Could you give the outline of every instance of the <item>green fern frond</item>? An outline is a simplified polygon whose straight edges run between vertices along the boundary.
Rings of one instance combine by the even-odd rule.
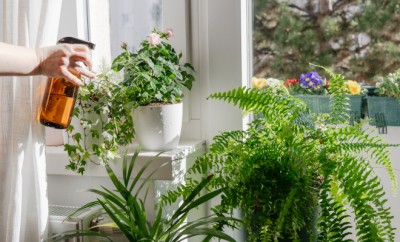
[[[296,120],[296,122],[304,123],[299,114],[309,114],[309,110],[303,102],[289,95],[278,95],[269,90],[260,91],[255,89],[243,87],[241,87],[225,92],[220,92],[211,95],[207,98],[211,98],[225,101],[233,104],[244,111],[258,113],[262,113],[264,118],[272,122],[276,122],[278,120],[293,122]]]
[[[349,99],[346,95],[344,88],[345,80],[344,76],[334,73],[325,67],[313,64],[309,64],[321,68],[327,72],[330,76],[329,84],[330,100],[330,109],[332,110],[332,114],[330,116],[330,123],[335,124],[339,124],[348,123],[350,119],[349,110],[350,112],[350,106]]]
[[[301,232],[310,226],[317,202],[321,210],[318,226],[318,235],[313,235],[320,241],[343,241],[350,242],[349,235],[355,229],[357,241],[394,241],[394,229],[392,225],[392,219],[383,188],[372,167],[373,163],[385,166],[396,189],[397,183],[393,168],[389,158],[389,146],[379,137],[371,135],[369,131],[363,130],[360,124],[349,126],[329,125],[344,123],[348,118],[346,97],[341,88],[344,78],[327,70],[332,76],[332,90],[335,94],[331,104],[335,112],[331,115],[328,123],[324,120],[314,120],[305,104],[293,97],[274,93],[267,90],[260,91],[241,87],[230,91],[213,94],[208,98],[227,101],[247,112],[253,112],[257,118],[251,122],[246,130],[223,132],[214,137],[208,153],[196,159],[195,163],[189,170],[189,174],[213,174],[214,178],[208,185],[209,191],[227,186],[222,195],[218,210],[222,213],[230,213],[235,209],[240,209],[244,215],[243,221],[249,234],[248,241],[277,241],[283,238],[299,241]],[[174,197],[193,188],[193,180],[188,179],[187,186],[178,189],[178,193],[170,195]],[[355,218],[355,227],[349,220],[351,211]]]
[[[319,204],[321,209],[318,225],[318,241],[325,242],[352,242],[353,240],[347,238],[351,233],[349,232],[352,227],[349,221],[349,216],[343,204],[339,201],[335,201],[330,195],[330,185],[331,181],[327,179],[324,183],[321,191]]]
[[[393,241],[394,233],[391,224],[392,217],[386,204],[385,194],[379,179],[370,167],[368,159],[367,160],[348,155],[341,157],[341,164],[338,168],[337,176],[341,183],[339,184],[345,195],[354,210],[356,222],[357,234],[359,241],[388,241]]]
[[[332,133],[331,137],[335,138],[335,140],[331,140],[332,144],[332,149],[336,150],[340,154],[350,153],[355,154],[361,154],[361,152],[365,156],[369,157],[370,161],[378,165],[384,166],[387,172],[392,183],[392,189],[395,193],[398,187],[397,180],[390,158],[390,147],[398,147],[398,144],[387,144],[383,139],[383,138],[377,135],[373,136],[368,133],[372,131],[359,129],[357,126],[348,126],[332,129]]]
[[[243,142],[246,136],[245,132],[244,132],[240,130],[236,130],[238,131],[223,132],[225,133],[215,136],[213,139],[214,142],[210,145],[210,152],[214,154],[220,154],[224,152],[231,142],[235,142],[239,143]]]

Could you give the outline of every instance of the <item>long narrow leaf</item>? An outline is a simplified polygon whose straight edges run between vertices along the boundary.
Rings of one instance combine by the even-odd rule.
[[[129,167],[128,169],[123,171],[125,187],[128,187],[129,181],[131,178],[132,172],[134,167],[136,163],[136,161],[140,152],[140,147],[136,149],[131,159],[131,162],[129,163]],[[123,159],[123,163],[125,167],[127,163],[127,156],[126,153]]]
[[[153,225],[151,233],[151,237],[154,238],[157,236],[159,232],[161,232],[163,231],[160,231],[160,227],[162,230],[162,209],[158,209],[157,215],[153,223]]]
[[[189,195],[183,202],[182,204],[173,215],[172,214],[171,220],[173,220],[178,216],[182,214],[182,210],[185,209],[188,204],[196,197],[209,182],[212,176],[210,176],[208,177],[203,179],[193,190]]]
[[[122,222],[127,225],[130,226],[131,223],[129,219],[124,210],[117,207],[110,201],[108,199],[104,199],[104,201],[98,200],[104,209],[105,205],[110,212],[111,210],[113,214],[111,215],[115,218],[118,218],[118,222]]]
[[[101,196],[105,199],[110,199],[108,200],[113,201],[113,203],[117,205],[121,208],[123,208],[125,206],[124,201],[119,198],[119,197],[114,194],[109,194],[106,192],[96,189],[89,189],[88,191],[92,192],[93,193],[97,194]],[[103,189],[105,189],[104,186]]]
[[[133,189],[136,185],[139,179],[141,179],[144,172],[150,164],[156,160],[163,152],[159,152],[161,153],[156,154],[153,158],[148,160],[145,164],[139,171],[133,180],[129,188],[129,192],[132,193]],[[131,162],[134,162],[133,157],[132,158]]]
[[[222,193],[225,189],[226,188],[221,188],[214,191],[208,193],[193,201],[188,204],[187,205],[182,211],[182,213],[184,213],[188,212],[192,209],[197,207],[202,204],[204,204],[208,201]]]
[[[130,241],[134,241],[134,237],[133,236],[130,232],[130,230],[127,230],[126,225],[122,223],[119,219],[119,218],[114,215],[114,211],[109,208],[108,207],[106,204],[100,201],[99,201],[103,208],[114,222],[115,222],[121,231]]]
[[[112,169],[107,163],[105,166],[105,167],[108,173],[108,175],[115,187],[122,196],[123,197],[128,196],[130,194],[126,188],[119,180]]]
[[[77,209],[76,211],[71,214],[67,216],[67,219],[72,217],[79,212],[84,210],[89,209],[93,207],[95,207],[101,205],[97,202],[99,201],[92,201],[94,202],[90,202]]]
[[[172,161],[168,161],[162,164],[158,167],[157,167],[144,179],[143,180],[136,192],[135,195],[136,196],[138,196],[139,192],[143,189],[144,185],[148,182],[151,181],[152,176],[161,168],[165,166],[171,162]]]

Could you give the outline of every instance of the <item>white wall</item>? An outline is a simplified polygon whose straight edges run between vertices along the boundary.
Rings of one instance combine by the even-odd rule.
[[[85,5],[86,1],[84,0],[74,0],[72,1],[63,1],[62,6],[59,26],[58,39],[69,36],[72,37],[79,38],[84,40],[88,40],[87,24],[86,13],[84,13],[85,9]]]
[[[242,127],[242,116],[239,109],[221,101],[209,100],[205,100],[209,95],[216,92],[226,91],[238,87],[242,85],[241,46],[241,35],[240,0],[220,0],[216,1],[200,0],[191,0],[191,10],[190,19],[191,23],[192,55],[192,62],[196,70],[197,84],[194,90],[199,100],[199,109],[193,109],[192,118],[200,121],[199,137],[208,141],[219,132],[223,131],[241,129]]]
[[[376,166],[374,170],[380,178],[387,196],[388,201],[387,205],[391,208],[391,212],[394,217],[392,225],[397,229],[395,231],[396,235],[394,241],[400,241],[400,188],[398,187],[396,191],[394,191],[390,180],[385,168],[380,166]],[[388,131],[387,134],[376,134],[384,139],[387,143],[392,144],[400,144],[400,126],[387,126]],[[391,152],[390,156],[398,181],[400,178],[400,147],[390,147]],[[375,127],[370,126],[371,129],[377,132]]]
[[[205,100],[209,95],[216,92],[225,91],[241,86],[243,81],[241,26],[241,0],[220,0],[216,1],[202,0],[170,0],[162,2],[163,6],[163,28],[173,28],[175,35],[171,41],[178,51],[182,51],[184,60],[192,63],[196,71],[195,75],[196,79],[191,92],[185,92],[184,107],[184,120],[181,138],[186,139],[211,140],[218,132],[242,128],[242,115],[239,109],[221,101]],[[111,63],[111,37],[110,20],[108,15],[111,0],[75,0],[73,1],[64,1],[61,19],[59,36],[72,36],[90,40],[96,44],[96,48],[93,52],[94,67],[101,64],[104,58],[107,63]],[[86,8],[86,1],[88,1],[89,18],[85,19],[82,9]],[[89,31],[85,32],[86,19],[89,23]]]
[[[110,18],[111,36],[113,36],[111,43],[112,58],[115,58],[122,51],[120,46],[122,42],[127,43],[129,47],[137,49],[139,47],[139,43],[149,34],[154,27],[161,28],[162,8],[163,4],[161,0],[111,0],[109,5],[110,11]]]

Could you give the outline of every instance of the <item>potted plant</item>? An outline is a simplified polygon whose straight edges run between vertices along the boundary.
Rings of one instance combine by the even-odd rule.
[[[301,74],[299,78],[286,80],[284,83],[291,94],[305,102],[310,109],[312,113],[331,113],[332,111],[330,96],[329,81],[325,78],[321,77],[319,73],[315,71]],[[359,121],[362,116],[362,106],[363,92],[360,84],[355,81],[349,80],[344,80],[342,91],[347,94],[347,98],[349,99],[349,114],[354,118]]]
[[[113,189],[102,187],[102,189],[93,188],[88,190],[100,197],[94,201],[84,205],[71,215],[90,208],[99,206],[103,209],[104,213],[110,217],[111,222],[94,226],[92,230],[84,231],[70,231],[52,236],[48,241],[64,241],[67,239],[84,236],[94,236],[107,238],[107,236],[95,230],[101,227],[118,228],[127,240],[131,242],[147,241],[168,242],[175,242],[197,236],[202,236],[208,240],[212,238],[217,238],[224,241],[236,241],[231,237],[223,232],[211,227],[221,222],[233,222],[240,223],[240,221],[231,217],[219,216],[212,214],[206,217],[197,218],[192,221],[186,221],[188,213],[220,194],[225,189],[223,188],[204,194],[204,188],[213,180],[213,176],[209,176],[202,179],[199,183],[194,186],[192,191],[184,196],[180,196],[181,201],[179,207],[174,211],[170,217],[162,215],[166,212],[166,203],[159,202],[155,204],[156,217],[152,222],[146,216],[146,208],[145,210],[146,196],[142,199],[139,195],[143,189],[148,189],[150,177],[158,170],[149,171],[147,176],[143,176],[157,156],[148,160],[143,166],[135,172],[136,166],[136,159],[141,151],[139,146],[130,159],[125,155],[122,162],[122,177],[118,177],[108,163],[104,166],[114,187]]]
[[[383,126],[400,126],[400,105],[399,101],[400,95],[400,70],[395,71],[397,72],[391,73],[386,76],[381,77],[379,82],[376,83],[376,92],[377,96],[367,96],[368,114],[370,121],[370,125]]]
[[[373,135],[359,124],[352,126],[342,124],[347,123],[349,116],[346,111],[346,97],[342,90],[344,79],[341,75],[331,73],[330,86],[333,110],[326,121],[313,117],[305,104],[295,97],[268,89],[261,90],[241,87],[225,92],[212,94],[210,98],[227,101],[236,105],[245,111],[263,114],[249,124],[248,129],[224,132],[214,137],[208,153],[197,159],[189,174],[213,174],[215,178],[209,184],[210,189],[226,188],[221,196],[221,202],[213,209],[220,213],[230,213],[235,209],[242,210],[249,241],[307,241],[311,239],[319,241],[352,241],[347,237],[354,229],[357,241],[394,241],[393,219],[386,201],[382,185],[373,168],[374,163],[385,166],[396,190],[397,183],[389,157],[388,145],[378,136]],[[181,191],[191,191],[192,179],[188,179],[188,184],[181,187]],[[354,222],[350,224],[350,216],[354,218]]]
[[[85,80],[85,85],[80,88],[77,97],[76,104],[73,114],[73,119],[65,134],[64,149],[67,153],[69,158],[69,163],[66,168],[78,173],[83,174],[88,163],[103,165],[109,161],[119,156],[119,149],[132,143],[135,133],[131,113],[133,103],[128,98],[120,87],[120,83],[122,79],[121,73],[117,73],[104,64],[98,71],[96,78],[89,80]]]
[[[123,52],[113,60],[113,69],[116,71],[123,71],[124,75],[124,79],[122,85],[126,94],[132,101],[135,105],[134,118],[134,122],[137,131],[136,136],[138,143],[142,145],[144,150],[169,150],[175,148],[178,144],[180,135],[182,119],[182,101],[184,88],[191,89],[194,78],[190,72],[194,70],[190,63],[180,64],[182,54],[176,52],[172,45],[166,41],[174,35],[170,29],[163,32],[154,29],[147,39],[141,42],[140,47],[137,51],[133,52],[129,51],[126,44],[122,45]],[[167,128],[175,127],[175,130],[167,130]]]

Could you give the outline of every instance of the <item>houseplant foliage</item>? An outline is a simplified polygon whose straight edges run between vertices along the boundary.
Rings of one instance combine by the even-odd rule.
[[[370,123],[379,127],[390,126],[400,126],[400,86],[400,70],[396,70],[396,71],[387,75],[383,76],[379,78],[376,84],[376,88],[373,93],[373,94],[377,96],[367,96],[368,110],[368,114],[371,119]]]
[[[283,85],[283,81],[279,80],[275,78],[261,78],[253,77],[252,79],[252,83],[253,87],[259,90],[263,90],[267,88],[271,91],[276,93],[280,93],[289,94],[288,89]]]
[[[284,84],[288,89],[291,94],[296,95],[300,94],[309,95],[327,95],[329,94],[328,87],[328,81],[322,77],[321,77],[319,73],[315,71],[310,71],[312,72],[304,73],[300,74],[299,78],[297,79],[289,79],[284,82]]]
[[[133,242],[146,241],[169,242],[177,242],[189,238],[197,236],[203,236],[208,239],[217,238],[223,241],[235,241],[233,238],[223,232],[217,230],[209,227],[221,222],[239,222],[238,220],[228,217],[212,215],[187,222],[186,219],[190,211],[205,203],[220,194],[226,188],[220,188],[208,193],[203,193],[205,187],[213,180],[212,176],[205,177],[197,184],[188,196],[184,197],[180,205],[169,218],[162,216],[165,209],[161,203],[155,204],[156,214],[154,221],[150,222],[146,216],[146,211],[145,206],[148,190],[145,190],[145,198],[139,197],[139,193],[144,189],[150,188],[149,182],[151,177],[158,169],[152,170],[146,177],[144,174],[152,162],[156,159],[158,155],[147,161],[142,168],[136,168],[136,161],[141,148],[137,148],[131,158],[126,155],[123,156],[122,167],[122,177],[118,178],[112,168],[107,164],[104,166],[115,189],[109,189],[103,186],[99,189],[94,188],[87,190],[99,196],[97,200],[89,203],[78,209],[72,216],[82,210],[98,206],[101,206],[106,214],[111,218],[112,222],[96,227],[115,227],[119,229],[129,241]],[[92,231],[72,231],[59,235],[52,236],[49,241],[63,241],[66,239],[81,236],[88,236],[107,237],[98,232]]]
[[[74,111],[73,116],[79,120],[79,126],[72,124],[68,127],[67,132],[69,138],[72,142],[64,144],[65,151],[67,151],[70,163],[65,167],[77,173],[83,174],[87,163],[104,164],[119,156],[119,148],[131,144],[135,133],[131,113],[133,104],[120,87],[120,83],[122,79],[121,73],[115,72],[105,65],[100,68],[99,73],[93,80],[85,80],[86,85],[81,87],[78,94]]]
[[[123,71],[124,75],[124,79],[122,83],[122,88],[124,92],[132,101],[135,105],[134,108],[133,119],[137,128],[136,141],[146,150],[171,150],[177,147],[179,142],[182,124],[183,106],[182,99],[184,95],[183,90],[186,89],[191,90],[194,79],[192,74],[193,68],[191,64],[187,63],[181,63],[182,54],[177,52],[167,40],[173,36],[172,30],[168,29],[163,32],[154,29],[147,39],[142,41],[138,50],[131,52],[126,44],[122,44],[123,52],[113,60],[113,69],[117,71]]]
[[[399,10],[400,6],[397,0],[382,1],[378,0],[363,1],[351,0],[346,1],[338,0],[316,0],[293,1],[269,0],[254,0],[254,25],[253,42],[254,50],[253,59],[255,76],[270,76],[278,73],[282,74],[277,78],[288,79],[297,76],[308,67],[309,62],[318,63],[325,66],[332,66],[336,73],[345,73],[350,79],[371,84],[377,81],[376,78],[394,71],[400,67],[399,56],[400,49],[398,35],[400,28]]]
[[[377,90],[376,90],[378,95],[384,97],[393,97],[399,99],[400,97],[400,69],[396,70],[396,71],[385,76],[380,77],[379,81],[376,84]]]
[[[319,73],[315,71],[300,74],[299,78],[295,79],[288,79],[284,81],[284,84],[289,91],[290,94],[295,95],[328,95],[331,93],[329,89],[329,78],[321,77]],[[344,92],[349,95],[359,95],[364,92],[360,84],[356,81],[351,80],[347,80],[342,83],[343,85]],[[327,74],[331,77],[330,73]],[[316,65],[310,64],[314,66]]]
[[[123,70],[124,74],[124,79],[122,84],[127,94],[135,104],[143,106],[155,103],[177,103],[182,101],[184,88],[191,89],[194,78],[190,71],[194,70],[190,63],[181,64],[180,61],[182,57],[182,53],[177,53],[173,46],[166,41],[173,36],[172,30],[167,30],[163,32],[154,29],[147,39],[141,42],[140,47],[136,52],[131,52],[126,44],[121,45],[123,52],[114,59],[112,67],[115,71]]]
[[[396,190],[397,183],[389,157],[388,145],[378,136],[372,135],[359,124],[352,126],[342,125],[348,121],[349,116],[346,110],[348,106],[343,88],[344,78],[327,70],[331,75],[330,82],[332,115],[328,115],[327,120],[319,119],[314,120],[304,103],[289,95],[268,90],[260,90],[241,87],[229,91],[212,94],[210,98],[221,100],[234,104],[244,111],[262,115],[250,123],[248,129],[224,132],[214,137],[208,153],[198,159],[188,173],[213,174],[215,178],[209,184],[209,189],[217,189],[228,186],[221,196],[221,202],[214,210],[220,213],[230,212],[234,209],[240,209],[244,214],[244,223],[249,234],[248,241],[279,241],[285,238],[294,241],[304,240],[303,232],[308,231],[308,240],[312,237],[318,241],[352,241],[347,237],[354,228],[357,241],[394,241],[394,229],[391,224],[393,218],[386,203],[385,193],[379,179],[373,169],[372,165],[379,164],[385,166]],[[194,179],[188,179],[188,185],[180,187],[179,192],[170,192],[169,199],[191,191],[191,186],[199,183]],[[350,215],[354,216],[354,223],[350,223]],[[312,223],[317,223],[314,232]]]
[[[348,111],[351,117],[350,122],[351,124],[355,120],[359,120],[362,116],[362,100],[364,91],[358,82],[351,80],[341,80],[338,84],[342,85],[335,87],[330,85],[330,79],[336,76],[323,67],[321,72],[313,71],[300,74],[299,78],[295,79],[289,79],[283,82],[290,94],[291,94],[300,99],[307,104],[312,113],[322,114],[320,113],[331,113],[330,100],[329,95],[335,95],[335,91],[329,89],[339,88],[341,93],[347,94],[349,106]],[[313,64],[309,64],[315,68],[319,67]]]

